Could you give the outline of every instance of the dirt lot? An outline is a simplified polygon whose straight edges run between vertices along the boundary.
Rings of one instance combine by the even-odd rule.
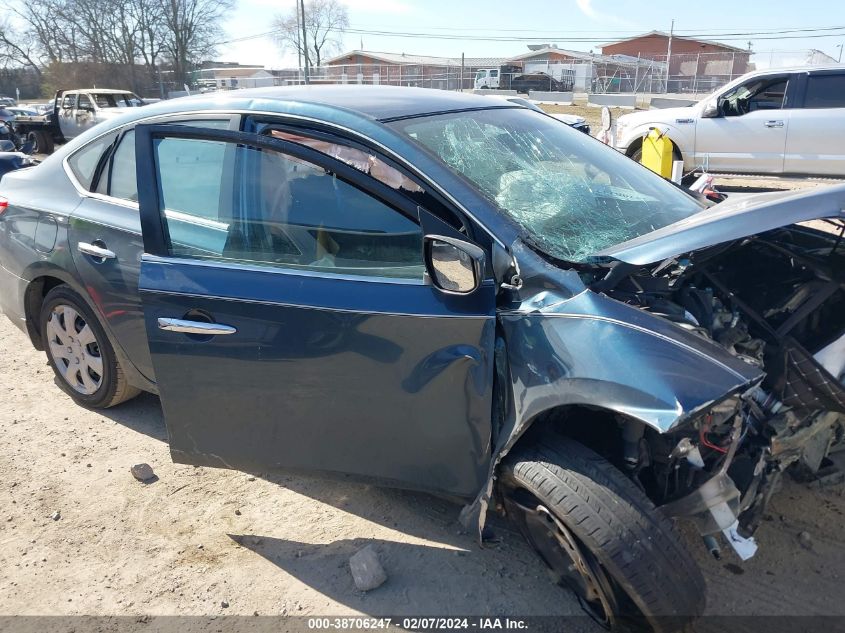
[[[481,549],[457,524],[458,507],[426,495],[286,476],[252,477],[238,472],[181,466],[171,464],[159,399],[147,395],[102,414],[77,407],[56,387],[43,355],[32,350],[25,336],[3,316],[0,323],[0,380],[7,386],[0,406],[0,486],[3,500],[0,530],[0,614],[52,615],[387,614],[580,614],[578,605],[568,593],[553,585],[522,539],[499,520],[495,525],[502,542]],[[787,481],[759,535],[760,553],[744,565],[728,553],[722,562],[711,561],[690,529],[684,532],[708,579],[708,611],[713,614],[845,614],[845,551],[841,526],[845,501],[842,486],[815,487]],[[348,557],[366,543],[375,543],[390,578],[385,585],[366,595],[355,590],[347,565]],[[129,475],[131,464],[150,462],[159,480],[144,486]],[[591,622],[579,618],[574,629],[595,630]],[[800,546],[798,534],[809,533],[808,548]]]

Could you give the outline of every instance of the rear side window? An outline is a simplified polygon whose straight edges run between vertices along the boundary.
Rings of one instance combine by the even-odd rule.
[[[104,154],[111,146],[115,139],[116,134],[109,134],[93,141],[85,147],[74,154],[68,160],[68,165],[81,186],[87,190],[91,190],[93,182],[97,172],[97,168]]]
[[[821,108],[845,108],[845,74],[826,74],[824,75],[809,75],[807,82],[807,88],[803,107],[812,109]]]
[[[96,186],[96,192],[118,198],[134,202],[138,200],[136,176],[135,145],[135,137],[134,130],[130,129],[123,135],[112,155],[107,166],[103,169]],[[227,119],[177,122],[184,125],[217,129],[226,129],[230,123]],[[87,189],[91,186],[90,180]]]

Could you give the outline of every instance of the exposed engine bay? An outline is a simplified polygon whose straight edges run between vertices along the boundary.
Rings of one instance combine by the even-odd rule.
[[[710,552],[718,557],[720,531],[743,559],[752,556],[756,548],[752,536],[762,520],[769,500],[785,470],[800,478],[812,478],[822,467],[831,448],[842,441],[845,428],[845,220],[824,220],[829,231],[794,225],[706,249],[643,268],[619,262],[603,279],[593,279],[593,288],[627,304],[661,316],[694,333],[718,343],[734,355],[764,370],[765,378],[742,393],[735,393],[697,413],[692,420],[662,435],[635,423],[624,427],[624,463],[631,476],[668,515],[694,519]]]

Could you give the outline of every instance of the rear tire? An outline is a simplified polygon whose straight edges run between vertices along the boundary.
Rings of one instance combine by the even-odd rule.
[[[499,481],[499,490],[508,513],[541,557],[575,592],[586,611],[613,631],[650,630],[663,632],[680,630],[701,614],[705,606],[706,588],[701,571],[681,542],[672,522],[660,512],[632,481],[607,461],[586,447],[566,437],[548,434],[503,461]]]
[[[54,150],[54,143],[51,135],[44,131],[40,130],[33,130],[27,136],[27,140],[33,143],[33,154],[51,154]]]
[[[80,405],[92,408],[109,408],[137,396],[141,391],[129,384],[102,325],[82,297],[65,284],[52,288],[45,298],[40,315],[39,323],[43,346],[60,388]]]

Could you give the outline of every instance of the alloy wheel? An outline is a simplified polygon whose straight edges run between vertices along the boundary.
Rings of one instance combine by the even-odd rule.
[[[103,361],[99,345],[94,332],[83,316],[71,306],[66,304],[58,304],[52,309],[47,325],[47,336],[50,354],[58,372],[73,389],[83,395],[93,395],[103,383]]]

